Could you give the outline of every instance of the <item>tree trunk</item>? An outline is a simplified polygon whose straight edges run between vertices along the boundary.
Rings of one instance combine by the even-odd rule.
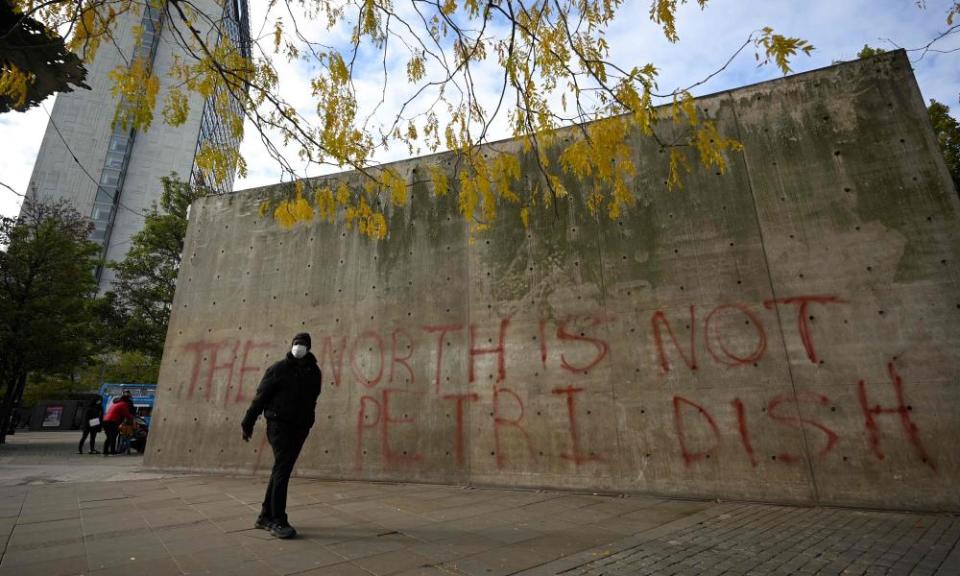
[[[12,409],[12,401],[16,384],[16,379],[10,378],[4,382],[5,393],[3,397],[2,403],[0,403],[0,444],[5,443],[6,432],[9,426],[10,416]]]
[[[7,392],[0,407],[0,444],[4,444],[11,419],[14,407],[18,406],[26,385],[26,372],[10,376],[6,383]]]

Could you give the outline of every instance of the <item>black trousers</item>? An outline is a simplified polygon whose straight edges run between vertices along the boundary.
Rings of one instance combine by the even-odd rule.
[[[111,454],[117,454],[117,439],[119,432],[119,422],[115,422],[103,421],[103,428],[106,435],[104,442],[102,451],[104,455]]]
[[[266,518],[285,523],[287,522],[286,506],[289,481],[297,459],[310,429],[281,422],[267,420],[267,437],[274,454],[274,463],[262,506],[261,515]]]
[[[97,435],[100,430],[99,426],[92,428],[87,427],[82,430],[82,436],[79,443],[78,448],[79,451],[82,452],[85,441],[89,434],[89,451],[94,453],[95,449],[95,440]]]

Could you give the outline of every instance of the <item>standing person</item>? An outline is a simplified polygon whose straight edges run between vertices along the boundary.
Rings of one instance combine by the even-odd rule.
[[[121,395],[120,399],[128,404],[131,412],[131,423],[133,422],[136,416],[136,408],[133,399],[131,390],[124,390]]]
[[[267,437],[274,454],[274,463],[260,514],[255,523],[255,527],[269,530],[277,538],[292,538],[297,532],[289,523],[286,512],[287,492],[290,476],[303,445],[315,420],[316,401],[321,391],[322,376],[315,357],[310,351],[311,337],[306,333],[299,333],[293,339],[291,349],[283,360],[275,363],[267,369],[257,389],[256,394],[241,424],[243,440],[249,441],[258,417],[262,412],[267,422]]]
[[[131,419],[123,422],[118,429],[117,446],[115,453],[128,455],[130,451],[130,438],[132,437],[133,431],[136,425],[135,421],[136,417],[136,408],[133,399],[131,390],[124,390],[121,395],[120,399],[128,404],[132,415]]]
[[[95,449],[95,441],[97,434],[101,431],[102,408],[100,399],[92,400],[85,410],[81,426],[82,434],[78,447],[79,454],[83,454],[83,448],[85,441],[89,434],[89,454],[96,454],[100,452]]]
[[[117,397],[108,408],[103,419],[103,426],[106,436],[103,447],[103,454],[105,457],[111,454],[117,455],[117,440],[120,423],[127,421],[133,421],[132,399],[128,400],[123,397]]]

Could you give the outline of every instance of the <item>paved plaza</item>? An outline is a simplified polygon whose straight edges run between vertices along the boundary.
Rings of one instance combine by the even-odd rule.
[[[329,482],[298,478],[291,483],[290,518],[301,534],[296,540],[280,541],[252,527],[265,484],[265,478],[161,474],[141,468],[140,456],[105,457],[76,454],[77,433],[17,434],[0,451],[0,576],[44,576],[91,575],[158,576],[190,574],[376,576],[385,575],[486,576],[566,574],[570,576],[772,574],[960,574],[960,517],[945,515],[674,500],[647,496],[622,497],[545,491],[503,490],[415,484]]]

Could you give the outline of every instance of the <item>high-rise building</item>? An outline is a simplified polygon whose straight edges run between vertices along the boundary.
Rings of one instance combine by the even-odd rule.
[[[28,187],[28,196],[42,201],[68,199],[81,214],[89,216],[95,225],[90,239],[102,245],[103,263],[122,260],[130,246],[131,239],[144,225],[144,215],[159,198],[162,191],[161,178],[174,174],[218,192],[232,191],[233,175],[217,181],[212,175],[197,167],[195,159],[202,144],[239,148],[239,142],[225,126],[226,119],[219,116],[211,98],[206,101],[199,94],[187,92],[190,110],[186,122],[176,127],[168,125],[158,117],[172,80],[167,73],[177,60],[188,61],[192,57],[183,47],[181,35],[188,36],[183,23],[166,15],[162,9],[147,1],[139,13],[129,12],[120,16],[110,42],[104,41],[88,67],[87,82],[92,90],[78,90],[57,95]],[[111,70],[137,60],[145,62],[160,80],[155,118],[148,130],[140,131],[113,123],[116,111],[129,103],[112,94]],[[249,55],[250,41],[247,0],[201,0],[193,4],[207,16],[195,19],[193,25],[207,35],[207,41],[231,41],[244,55]],[[108,290],[113,279],[111,270],[102,265],[96,271],[101,292]],[[239,112],[239,102],[231,98],[233,110]]]

